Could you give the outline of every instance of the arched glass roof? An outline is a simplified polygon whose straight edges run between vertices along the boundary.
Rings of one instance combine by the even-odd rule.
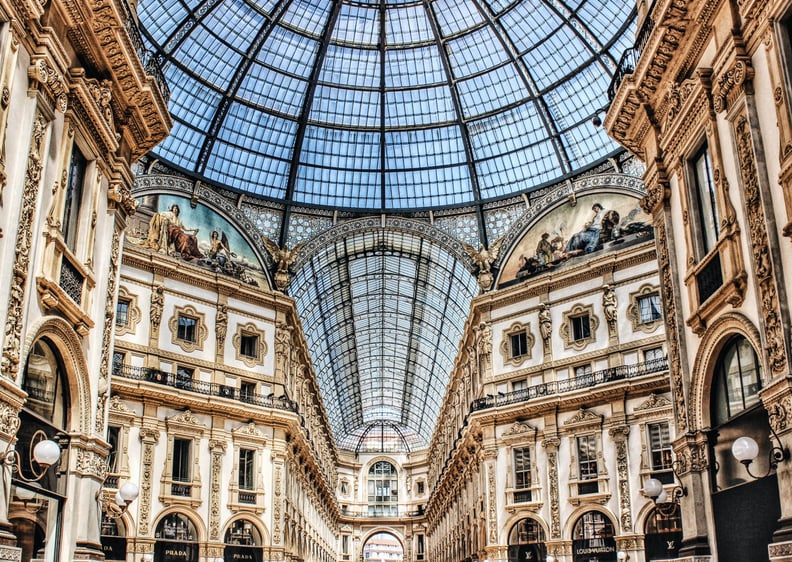
[[[408,232],[379,229],[357,233],[325,246],[296,272],[290,285],[300,314],[327,412],[337,445],[348,450],[360,450],[360,440],[364,438],[382,442],[384,448],[415,450],[427,447],[434,429],[471,301],[478,292],[476,279],[459,260],[436,243]]]
[[[591,126],[591,117],[606,104],[605,93],[619,55],[631,42],[635,3],[588,0],[140,0],[138,14],[146,39],[160,55],[172,93],[170,104],[174,125],[171,136],[153,151],[157,157],[191,176],[247,193],[300,206],[322,206],[378,212],[471,205],[527,191],[574,173],[618,150],[601,129]]]

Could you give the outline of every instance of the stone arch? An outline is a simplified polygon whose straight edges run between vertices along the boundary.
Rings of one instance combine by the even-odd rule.
[[[370,539],[374,536],[381,533],[393,536],[399,543],[401,547],[403,557],[406,553],[404,534],[392,527],[378,526],[372,529],[371,529],[361,536],[360,545],[360,552],[355,554],[354,559],[362,559],[365,547]]]
[[[712,381],[716,361],[721,351],[732,335],[740,335],[745,337],[755,350],[762,369],[762,381],[763,385],[768,382],[766,378],[769,371],[765,356],[762,352],[760,333],[755,325],[743,314],[732,312],[723,315],[713,321],[702,338],[694,361],[692,373],[694,377],[692,381],[688,407],[688,413],[690,421],[689,429],[693,431],[700,430],[710,426],[710,402]]]
[[[208,533],[202,517],[195,510],[182,506],[172,506],[162,510],[153,521],[152,527],[155,531],[162,519],[172,514],[177,514],[188,518],[195,528],[197,533],[196,542],[202,543],[208,541]]]
[[[22,356],[27,360],[29,354],[35,342],[41,339],[46,339],[58,353],[63,364],[65,380],[69,388],[70,397],[68,426],[67,430],[87,434],[91,431],[91,425],[93,407],[91,397],[91,385],[88,365],[81,342],[72,325],[62,318],[51,316],[47,316],[40,319],[32,325],[25,340]],[[19,385],[24,370],[20,370],[18,383]]]
[[[532,519],[540,525],[545,534],[545,539],[550,540],[550,529],[548,524],[542,517],[535,513],[531,512],[517,512],[509,516],[504,523],[503,532],[502,536],[506,537],[506,543],[508,544],[509,535],[513,527],[520,521],[524,519]]]
[[[614,529],[614,536],[619,534],[619,520],[614,513],[605,507],[597,504],[582,504],[574,510],[568,516],[565,523],[562,536],[566,540],[572,540],[574,528],[577,522],[582,515],[588,512],[599,512],[609,519],[613,525]]]

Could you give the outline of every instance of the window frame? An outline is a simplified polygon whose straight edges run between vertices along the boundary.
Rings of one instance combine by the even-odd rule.
[[[266,332],[255,324],[251,322],[237,325],[235,334],[232,339],[235,352],[235,359],[243,363],[246,367],[251,368],[258,366],[263,366],[268,351],[268,347],[266,343]],[[257,337],[255,345],[255,355],[250,355],[242,353],[243,341],[247,337]]]
[[[653,333],[659,329],[664,323],[664,306],[659,286],[648,284],[644,284],[635,291],[629,294],[630,304],[628,307],[627,313],[632,325],[633,332]],[[657,296],[659,307],[660,317],[645,322],[641,315],[641,305],[642,299]]]
[[[208,331],[205,319],[205,314],[201,313],[192,305],[174,307],[173,314],[168,323],[169,328],[171,331],[171,343],[178,346],[184,351],[188,353],[204,350],[204,344],[208,336]],[[194,340],[186,339],[181,336],[181,318],[188,318],[195,321],[194,330]]]
[[[233,451],[233,471],[229,486],[229,507],[233,512],[244,511],[261,514],[265,511],[266,492],[264,484],[264,478],[267,467],[265,453],[268,440],[265,433],[252,421],[231,431]],[[252,489],[241,488],[240,481],[242,468],[240,464],[242,450],[252,451],[253,463],[253,485]]]
[[[572,349],[577,351],[581,351],[598,339],[596,335],[600,324],[598,317],[594,313],[594,309],[593,305],[576,304],[570,309],[563,313],[563,321],[561,325],[560,332],[565,345],[565,349]],[[588,316],[588,324],[589,332],[587,337],[575,338],[573,322],[577,319],[584,317]]]
[[[200,444],[206,435],[207,427],[189,409],[165,420],[167,439],[167,457],[161,480],[162,485],[160,499],[164,506],[177,505],[186,505],[197,508],[202,502],[202,487],[200,453]],[[175,440],[191,441],[189,453],[189,480],[176,479],[173,474],[174,466]],[[184,493],[189,490],[189,494]]]
[[[532,333],[530,323],[514,322],[502,332],[502,339],[499,348],[504,364],[516,367],[531,359],[536,337]],[[516,337],[519,342],[519,349],[515,349],[514,343]]]
[[[704,138],[690,156],[687,161],[690,188],[688,192],[688,205],[693,212],[689,214],[692,233],[693,246],[696,262],[700,262],[717,248],[720,237],[720,211],[721,205],[718,194],[718,187],[715,181],[713,159],[708,139]],[[704,159],[706,175],[706,186],[702,184],[702,179],[699,172],[699,163]],[[706,194],[703,193],[706,187]]]

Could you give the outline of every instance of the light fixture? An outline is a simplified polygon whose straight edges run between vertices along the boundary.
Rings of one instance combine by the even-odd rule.
[[[104,486],[98,491],[96,496],[101,506],[102,511],[108,516],[115,519],[120,518],[125,512],[129,506],[138,496],[140,491],[138,485],[133,482],[128,481],[121,485],[114,495],[111,502],[110,493],[104,493]]]
[[[659,513],[665,517],[672,515],[676,510],[682,496],[688,496],[687,488],[677,483],[677,480],[681,480],[677,471],[677,461],[672,462],[672,469],[675,479],[670,495],[663,484],[659,479],[651,477],[644,481],[643,493],[653,501]]]
[[[621,550],[617,552],[617,560],[620,561],[624,561],[629,559],[629,555],[624,551]]]
[[[61,448],[58,442],[50,439],[43,430],[37,430],[32,434],[29,445],[27,465],[29,476],[22,471],[22,460],[19,450],[11,448],[11,442],[0,458],[2,464],[11,468],[15,478],[26,483],[34,483],[40,481],[50,467],[59,461],[61,454]]]
[[[759,454],[759,446],[755,440],[748,436],[742,436],[737,438],[732,445],[732,453],[735,458],[745,466],[746,470],[751,477],[755,479],[763,478],[767,476],[776,469],[779,463],[790,458],[789,450],[784,447],[779,437],[773,428],[773,419],[776,418],[786,419],[786,414],[785,410],[782,405],[776,404],[768,411],[768,417],[770,421],[769,427],[771,432],[771,437],[778,444],[774,444],[769,453],[769,465],[766,474],[759,476],[753,474],[749,467]]]
[[[546,562],[555,562],[556,560],[554,556],[550,554],[548,554],[546,558]]]

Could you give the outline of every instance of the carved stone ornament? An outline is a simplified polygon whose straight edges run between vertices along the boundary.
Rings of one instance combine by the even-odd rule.
[[[104,480],[108,469],[104,458],[94,451],[82,449],[76,449],[76,456],[75,471],[81,474],[95,477],[99,480]]]
[[[718,113],[727,110],[729,106],[740,93],[740,86],[752,80],[754,74],[754,70],[748,61],[743,59],[738,59],[731,68],[719,77],[715,86],[713,96],[713,109]]]
[[[517,421],[502,435],[506,436],[521,435],[528,433],[533,433],[537,430],[529,424],[525,422],[521,422]]]
[[[166,418],[169,425],[172,423],[193,426],[199,426],[206,427],[199,419],[195,417],[189,409],[178,415],[172,417]]]
[[[0,371],[11,380],[16,380],[19,368],[21,348],[21,338],[24,300],[28,284],[28,277],[34,221],[43,166],[44,150],[43,142],[48,124],[45,118],[39,112],[33,120],[30,148],[28,155],[21,209],[16,236],[10,293],[7,309],[7,318],[4,333],[2,356],[0,363]]]
[[[635,408],[635,411],[642,411],[654,409],[667,407],[672,405],[671,401],[663,396],[651,393],[645,401]]]
[[[112,411],[117,413],[126,414],[134,414],[134,411],[129,408],[125,403],[121,401],[120,397],[117,395],[112,395],[109,402],[109,406]]]
[[[34,89],[36,83],[42,86],[46,93],[50,95],[55,102],[57,108],[60,112],[65,113],[68,107],[68,90],[64,79],[49,63],[46,59],[43,58],[33,59],[31,66],[28,71],[28,76],[32,83]]]
[[[0,434],[9,438],[15,436],[20,424],[20,420],[18,416],[18,410],[7,403],[0,404]]]
[[[585,408],[580,408],[577,413],[565,421],[564,424],[565,425],[583,424],[592,422],[601,423],[603,417]]]
[[[735,124],[738,158],[745,196],[747,216],[753,257],[753,263],[761,302],[765,343],[769,366],[774,374],[783,373],[787,367],[783,328],[774,270],[770,253],[765,217],[761,200],[758,172],[754,156],[750,125],[745,115],[740,115]]]
[[[22,554],[22,549],[17,547],[5,546],[0,545],[0,560],[11,562],[20,562]]]

